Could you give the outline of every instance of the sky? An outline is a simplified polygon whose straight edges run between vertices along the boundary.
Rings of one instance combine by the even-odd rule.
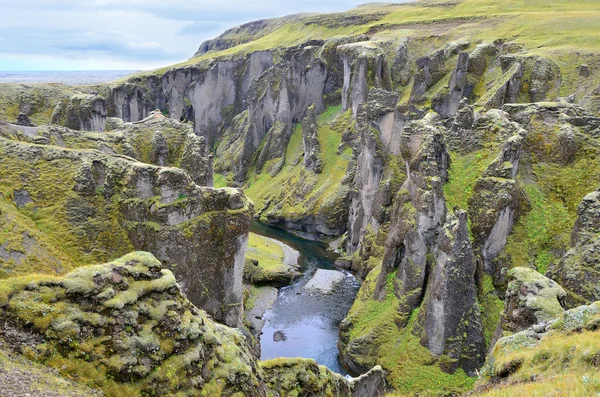
[[[240,0],[0,0],[0,70],[6,71],[73,70],[143,70],[161,67],[188,59],[193,55],[203,41],[217,36],[228,28],[253,20],[281,16],[301,12],[327,12],[347,10],[365,2],[365,0],[268,0],[264,1]]]

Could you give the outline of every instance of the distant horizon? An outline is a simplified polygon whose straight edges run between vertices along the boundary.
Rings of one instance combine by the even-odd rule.
[[[75,86],[80,85],[88,85],[99,84],[113,81],[138,72],[141,70],[131,70],[123,69],[121,70],[43,70],[26,71],[28,70],[4,71],[0,70],[0,83],[11,84],[43,84],[58,83]]]

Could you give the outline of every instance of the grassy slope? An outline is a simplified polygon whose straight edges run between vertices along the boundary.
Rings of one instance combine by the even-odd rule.
[[[178,64],[148,72],[152,74],[161,74],[172,67],[193,65],[210,58],[227,57],[260,50],[293,46],[310,39],[325,39],[340,35],[374,33],[374,39],[407,36],[418,36],[427,37],[444,33],[451,39],[464,37],[476,40],[492,41],[501,39],[525,46],[530,51],[561,60],[561,53],[568,52],[593,53],[600,49],[600,9],[594,1],[586,0],[509,0],[505,1],[491,0],[464,0],[452,7],[453,2],[443,1],[422,1],[414,3],[380,4],[367,5],[339,14],[325,14],[298,17],[285,22],[278,28],[255,40],[221,51],[211,51]],[[359,24],[345,24],[337,22],[344,17],[355,17]],[[370,18],[360,19],[365,15],[377,15]],[[572,58],[561,61],[573,62]]]
[[[39,364],[35,363],[15,354],[0,348],[0,372],[8,384],[0,384],[0,393],[16,392],[29,393],[32,395],[47,395],[71,397],[82,397],[87,396],[98,395],[100,394],[80,384],[74,383],[60,376],[58,372]]]
[[[286,267],[283,264],[284,255],[283,248],[269,239],[254,233],[250,233],[246,255],[246,259],[253,259],[258,261],[260,267],[266,270],[275,270]]]
[[[337,197],[340,190],[340,182],[345,174],[348,162],[351,156],[351,148],[346,148],[340,156],[336,153],[342,138],[342,133],[349,122],[349,113],[340,114],[341,106],[329,108],[317,118],[319,140],[324,168],[322,174],[316,174],[306,171],[302,162],[303,149],[302,130],[301,125],[296,125],[287,148],[284,167],[277,175],[271,176],[265,171],[269,168],[268,164],[263,168],[263,172],[256,174],[254,170],[250,171],[244,191],[254,202],[257,210],[262,209],[269,198],[274,197],[280,198],[275,202],[283,201],[281,212],[291,219],[297,218],[311,214],[317,214],[333,200]],[[298,195],[294,188],[298,186],[309,186],[308,192]]]

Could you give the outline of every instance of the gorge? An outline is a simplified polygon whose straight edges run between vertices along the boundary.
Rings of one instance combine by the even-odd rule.
[[[297,15],[246,23],[202,44],[189,61],[94,86],[0,83],[0,377],[25,363],[48,379],[67,378],[105,395],[304,396],[431,396],[594,395],[600,393],[598,325],[600,320],[600,214],[600,12],[593,1],[420,0],[408,3],[371,3],[342,13]],[[67,383],[59,395],[74,395]]]

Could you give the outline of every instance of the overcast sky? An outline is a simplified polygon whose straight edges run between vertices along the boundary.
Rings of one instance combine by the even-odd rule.
[[[215,37],[226,29],[252,20],[280,16],[300,12],[326,12],[347,10],[366,0],[268,0],[264,1],[248,0],[0,0],[0,70],[115,70],[119,69],[136,70],[149,69],[164,66],[190,58],[203,40]]]

